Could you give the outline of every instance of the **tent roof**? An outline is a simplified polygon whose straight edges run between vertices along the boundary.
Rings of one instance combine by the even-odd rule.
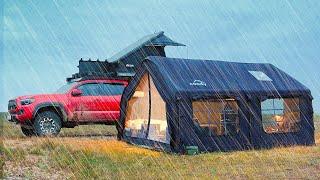
[[[109,62],[115,62],[120,60],[128,56],[144,46],[185,46],[184,44],[178,43],[170,39],[169,37],[165,36],[163,31],[160,31],[160,32],[148,35],[147,35],[143,37],[137,41],[135,43],[131,44],[124,49],[112,56],[112,57],[106,60]]]
[[[246,93],[244,94],[256,93],[263,94],[267,96],[274,95],[293,94],[304,92],[310,93],[310,90],[299,82],[281,70],[270,64],[256,63],[243,63],[207,60],[199,60],[185,59],[171,58],[156,56],[150,56],[143,62],[142,66],[145,66],[152,76],[156,77],[165,81],[162,85],[169,89],[174,97],[178,92],[183,92],[195,95],[200,95],[204,93],[216,94],[235,93]]]

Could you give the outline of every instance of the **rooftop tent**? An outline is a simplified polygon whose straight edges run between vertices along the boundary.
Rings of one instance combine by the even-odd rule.
[[[163,31],[145,36],[140,39],[114,55],[110,58],[105,61],[99,61],[85,60],[81,59],[79,62],[79,73],[72,74],[72,77],[67,78],[67,81],[83,77],[90,76],[109,76],[119,78],[129,78],[134,76],[136,68],[147,56],[166,56],[165,52],[164,50],[165,46],[185,46],[184,44],[178,43],[165,36]]]
[[[253,148],[267,148],[276,146],[299,145],[309,145],[314,144],[314,134],[312,100],[310,90],[293,78],[271,64],[251,63],[241,63],[205,60],[176,59],[156,56],[152,56],[143,61],[134,77],[125,90],[121,102],[121,117],[117,126],[119,138],[131,143],[177,152],[183,152],[186,146],[197,146],[202,151],[223,151]]]
[[[119,65],[117,69],[118,74],[119,76],[124,75],[134,75],[137,66],[148,56],[161,56],[165,57],[166,55],[164,50],[165,46],[185,46],[184,44],[178,43],[170,39],[169,37],[165,36],[163,31],[160,32],[148,35],[145,36],[140,39],[114,55],[110,58],[106,60],[110,63],[116,63]]]

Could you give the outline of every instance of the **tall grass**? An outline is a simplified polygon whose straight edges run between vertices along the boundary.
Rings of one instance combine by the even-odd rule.
[[[20,129],[14,125],[5,122],[3,125],[4,133],[5,146],[0,145],[0,152],[3,152],[0,163],[9,162],[10,167],[25,167],[32,170],[33,166],[38,166],[37,172],[30,171],[20,171],[19,178],[50,178],[54,175],[59,174],[58,179],[64,178],[79,179],[170,179],[178,178],[209,179],[219,178],[220,179],[230,178],[255,179],[320,179],[320,173],[318,173],[320,168],[320,145],[306,147],[300,146],[284,148],[275,148],[267,150],[250,151],[218,152],[202,154],[195,156],[188,156],[164,153],[141,148],[111,139],[99,138],[77,137],[78,130],[85,129],[81,133],[85,136],[95,134],[115,134],[115,130],[108,126],[91,126],[77,127],[80,129],[70,129],[59,137],[55,138],[26,138],[20,134]],[[316,138],[316,142],[320,144],[320,116],[315,116]],[[10,170],[5,166],[6,173],[5,176],[18,173],[14,170]],[[90,132],[92,131],[102,131],[100,132]]]
[[[121,142],[113,142],[112,146],[109,146],[108,141],[104,143],[103,149],[96,148],[103,146],[101,143],[94,140],[85,140],[85,148],[73,146],[79,141],[68,138],[69,146],[65,142],[53,141],[54,146],[50,145],[50,166],[65,170],[73,173],[69,174],[70,178],[82,179],[93,178],[125,179],[129,178],[150,179],[156,179],[179,178],[179,177],[209,179],[217,177],[222,178],[247,178],[251,179],[262,178],[276,179],[281,178],[310,178],[319,179],[320,175],[317,171],[320,166],[320,146],[304,147],[276,148],[268,150],[250,151],[238,151],[226,153],[219,152],[202,154],[195,156],[190,156],[162,153],[131,146]],[[125,151],[119,151],[119,147],[127,150]]]

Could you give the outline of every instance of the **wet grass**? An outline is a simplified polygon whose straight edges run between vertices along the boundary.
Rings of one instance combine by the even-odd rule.
[[[5,161],[4,151],[5,149],[1,141],[0,144],[0,178],[2,179],[4,175],[3,170],[3,168]]]
[[[72,173],[75,178],[102,177],[119,178],[137,177],[150,179],[155,178],[161,179],[185,177],[186,178],[211,178],[215,177],[226,178],[232,178],[236,177],[245,178],[268,178],[272,179],[281,178],[320,178],[319,174],[313,172],[320,171],[320,150],[319,146],[307,147],[275,148],[271,150],[251,151],[239,151],[227,153],[208,153],[195,156],[190,156],[170,154],[152,151],[135,147],[130,147],[125,151],[118,151],[118,146],[124,148],[121,142],[115,143],[112,147],[105,143],[103,150],[95,148],[104,146],[89,139],[86,143],[91,144],[90,148],[81,149],[74,146],[65,146],[64,143],[57,143],[56,148],[51,152],[51,156],[54,160],[52,165],[68,169]],[[72,140],[68,141],[73,144]]]
[[[116,179],[120,178],[125,179],[129,178],[134,179],[149,179],[186,178],[192,178],[211,179],[216,177],[221,178],[244,178],[255,179],[260,178],[267,179],[290,178],[319,179],[320,164],[320,146],[302,147],[276,148],[268,150],[250,151],[221,152],[201,154],[196,156],[191,156],[171,154],[153,151],[129,145],[123,142],[88,139],[83,139],[83,145],[79,144],[79,140],[74,138],[66,138],[61,141],[58,139],[44,139],[38,138],[34,140],[37,145],[38,150],[32,149],[27,149],[23,154],[21,149],[10,152],[10,153],[22,158],[13,158],[13,160],[11,155],[7,160],[12,160],[16,162],[24,161],[26,154],[30,154],[37,151],[36,155],[44,156],[50,160],[42,166],[65,172],[66,178],[77,179],[99,178]]]
[[[320,158],[320,145],[306,147],[300,146],[284,148],[275,148],[267,150],[249,151],[219,152],[202,154],[194,156],[178,155],[159,152],[137,147],[111,139],[83,137],[87,134],[89,136],[95,133],[88,131],[83,131],[84,136],[77,136],[78,131],[72,132],[76,129],[68,129],[70,134],[55,138],[25,138],[18,134],[14,136],[15,131],[10,124],[5,124],[7,131],[7,136],[4,136],[5,146],[0,146],[1,150],[4,154],[3,161],[12,165],[5,167],[5,176],[12,176],[11,170],[6,167],[29,166],[30,158],[40,157],[32,166],[36,166],[40,174],[22,172],[19,177],[49,179],[46,175],[60,174],[57,179],[65,178],[76,179],[154,179],[171,179],[178,178],[211,179],[215,178],[224,179],[226,178],[231,179],[237,178],[244,179],[302,179],[320,179]],[[320,117],[318,116],[315,121],[316,131],[316,143],[320,144]],[[115,134],[113,128],[107,130],[103,129],[102,133],[109,134]],[[89,126],[80,127],[78,128],[89,128]],[[104,128],[105,126],[96,128]]]

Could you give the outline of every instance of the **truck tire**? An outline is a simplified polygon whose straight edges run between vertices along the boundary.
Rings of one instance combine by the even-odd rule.
[[[48,110],[49,111],[43,111],[37,114],[35,119],[34,121],[34,125],[35,131],[38,136],[54,136],[58,135],[60,131],[62,126],[61,119],[58,114],[52,111]]]
[[[35,135],[35,133],[34,129],[28,128],[21,126],[21,130],[22,132],[25,136],[30,137],[34,135]]]

